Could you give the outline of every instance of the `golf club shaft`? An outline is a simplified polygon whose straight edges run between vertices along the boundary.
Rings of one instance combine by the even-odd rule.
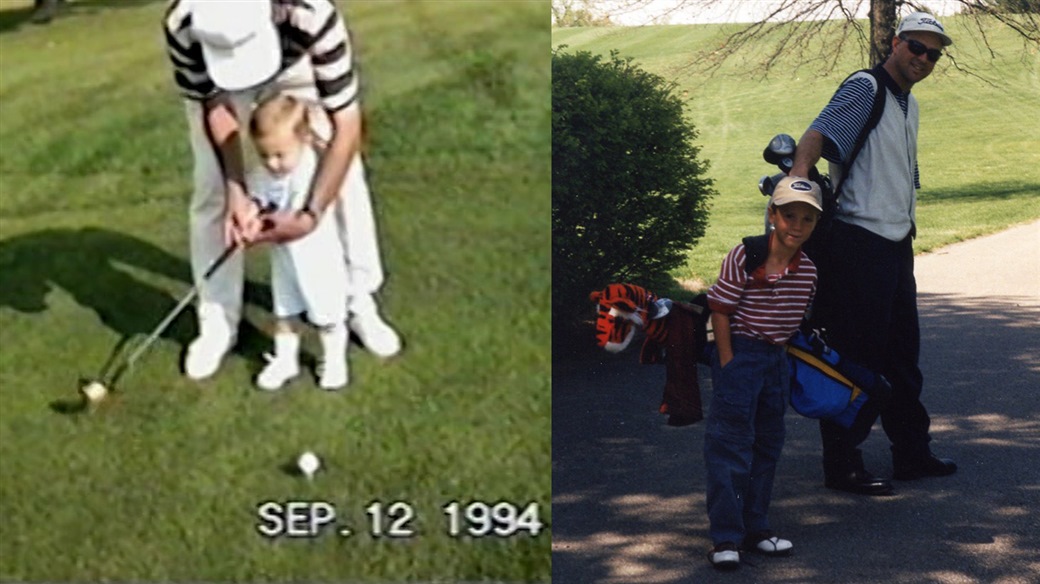
[[[177,305],[155,328],[151,333],[129,356],[124,367],[120,368],[111,383],[113,384],[126,368],[132,365],[165,330],[177,317],[195,298],[198,294],[198,286],[193,286],[189,293],[185,295]],[[232,256],[237,249],[237,245],[231,245],[224,251],[203,275],[202,280],[206,281]]]

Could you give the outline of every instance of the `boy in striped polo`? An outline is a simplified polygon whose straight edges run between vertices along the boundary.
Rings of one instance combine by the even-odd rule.
[[[712,366],[713,394],[707,420],[704,450],[706,469],[706,499],[713,547],[708,558],[715,568],[726,569],[738,567],[740,547],[770,555],[785,555],[793,546],[791,542],[772,535],[767,517],[776,467],[785,437],[784,415],[789,387],[788,361],[783,346],[799,328],[815,293],[817,277],[815,265],[801,249],[812,233],[823,207],[819,186],[804,178],[787,176],[778,183],[772,195],[767,217],[774,228],[769,235],[748,238],[731,250],[723,262],[717,282],[707,291],[716,345]]]
[[[332,0],[172,0],[164,18],[164,29],[175,81],[185,101],[194,166],[194,192],[190,208],[191,264],[200,299],[198,310],[200,335],[188,348],[183,369],[190,378],[201,379],[215,374],[225,353],[234,345],[241,316],[244,273],[242,254],[236,254],[207,281],[201,277],[228,244],[282,243],[299,239],[315,229],[326,212],[335,214],[349,275],[349,324],[369,351],[385,358],[396,354],[402,345],[396,332],[380,317],[374,296],[384,279],[369,191],[360,154],[361,116],[358,79],[348,32]],[[242,140],[255,101],[276,91],[320,104],[327,115],[312,119],[315,131],[327,145],[303,209],[278,211],[262,218],[245,185]]]

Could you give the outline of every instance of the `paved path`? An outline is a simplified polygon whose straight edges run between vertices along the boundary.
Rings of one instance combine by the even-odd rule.
[[[962,470],[951,477],[896,483],[896,496],[872,499],[823,489],[817,424],[788,411],[788,436],[776,483],[771,518],[776,529],[796,543],[789,558],[753,557],[735,573],[718,573],[706,563],[707,537],[702,456],[703,423],[681,429],[668,428],[656,410],[663,382],[663,367],[638,365],[635,348],[619,356],[593,352],[553,364],[553,582],[566,584],[707,583],[874,583],[1021,584],[1040,582],[1040,349],[1040,221],[991,236],[954,245],[917,258],[926,405],[931,414],[935,452],[956,459]],[[891,476],[887,441],[878,424],[863,448],[869,470]],[[710,398],[710,385],[702,368],[702,394]]]

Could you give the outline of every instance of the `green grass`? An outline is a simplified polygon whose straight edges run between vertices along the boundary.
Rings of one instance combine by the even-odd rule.
[[[248,258],[247,320],[240,346],[215,379],[199,385],[178,374],[180,351],[194,333],[193,314],[185,313],[122,383],[122,391],[93,416],[61,416],[48,405],[76,397],[77,377],[95,373],[121,338],[148,332],[189,288],[187,217],[191,170],[184,117],[167,65],[159,23],[165,2],[75,2],[70,14],[44,27],[24,25],[25,3],[0,11],[0,513],[0,581],[246,581],[549,580],[550,532],[501,538],[450,538],[441,506],[453,500],[541,504],[541,521],[550,524],[549,34],[546,2],[343,2],[359,48],[371,134],[370,169],[388,276],[383,295],[386,312],[405,337],[406,353],[387,364],[360,350],[351,352],[352,387],[343,393],[323,393],[309,377],[278,395],[259,394],[251,385],[262,351],[270,349],[267,254],[257,249]],[[357,533],[348,539],[326,534],[314,540],[266,540],[256,532],[258,502],[289,499],[330,500]],[[373,501],[405,501],[415,508],[415,537],[395,540],[368,536],[365,508]],[[328,471],[309,484],[281,469],[306,448],[324,458]]]
[[[945,20],[957,43],[951,48],[955,58],[989,81],[956,70],[947,57],[938,64],[933,75],[913,88],[920,104],[919,162],[922,182],[917,214],[919,228],[914,250],[921,252],[1040,218],[1040,99],[1040,56],[1035,45],[1026,47],[1013,32],[994,23],[986,26],[996,57],[992,58],[967,30],[969,24],[962,16]],[[865,65],[857,54],[842,55],[836,71],[824,74],[814,65],[799,66],[790,58],[783,58],[765,80],[753,74],[766,52],[766,41],[758,41],[710,77],[690,66],[694,54],[719,39],[721,27],[713,25],[631,27],[627,28],[570,28],[553,30],[552,46],[567,45],[567,51],[585,50],[606,55],[614,48],[646,69],[677,83],[677,92],[688,100],[688,119],[698,128],[702,157],[711,163],[709,171],[720,194],[712,203],[710,225],[704,238],[691,250],[687,264],[672,273],[678,282],[700,289],[714,281],[723,256],[741,237],[762,230],[764,199],[757,190],[758,177],[778,171],[762,162],[761,152],[772,135],[785,132],[798,139],[847,73]],[[824,53],[833,41],[821,38],[810,48]]]

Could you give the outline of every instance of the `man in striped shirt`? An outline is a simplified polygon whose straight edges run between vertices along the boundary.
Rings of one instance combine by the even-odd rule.
[[[385,358],[396,354],[402,347],[397,333],[380,317],[374,296],[384,279],[369,191],[360,154],[362,120],[358,78],[348,32],[332,0],[171,0],[163,22],[174,79],[184,101],[194,162],[194,191],[190,209],[191,263],[200,298],[198,311],[200,334],[186,352],[185,373],[195,380],[214,375],[224,355],[234,345],[241,316],[244,272],[242,254],[236,254],[207,281],[201,277],[227,245],[291,241],[312,232],[325,212],[335,213],[346,254],[351,291],[349,297],[350,325],[368,349]],[[290,94],[316,104],[315,132],[326,145],[304,209],[261,215],[245,186],[242,138],[255,101],[274,92]]]
[[[820,188],[810,180],[788,176],[779,181],[771,197],[768,218],[774,229],[769,235],[748,238],[731,250],[723,262],[718,280],[707,292],[717,350],[712,363],[713,394],[707,418],[704,452],[706,468],[706,499],[713,547],[708,557],[714,568],[727,569],[738,567],[740,548],[772,555],[786,554],[793,546],[791,542],[772,535],[767,516],[775,471],[785,438],[784,415],[790,380],[784,345],[798,329],[816,292],[816,267],[801,248],[813,231],[822,206]]]
[[[952,43],[939,22],[929,14],[917,12],[904,17],[895,33],[889,58],[871,74],[857,73],[842,86],[799,141],[791,174],[805,176],[821,157],[828,159],[834,184],[841,184],[835,220],[814,258],[820,269],[820,288],[814,311],[819,323],[827,330],[830,344],[846,357],[884,375],[893,386],[893,400],[879,414],[892,445],[894,477],[903,480],[952,474],[957,468],[952,461],[935,457],[929,448],[930,419],[920,399],[923,377],[918,365],[920,339],[913,262],[916,192],[920,182],[917,161],[918,106],[910,88],[930,75],[944,48]],[[820,420],[826,487],[860,494],[883,495],[893,491],[889,481],[866,472],[859,448],[879,415],[877,411],[847,430],[833,421]],[[877,91],[884,92],[884,111],[850,168],[844,168],[859,135],[869,119]]]

